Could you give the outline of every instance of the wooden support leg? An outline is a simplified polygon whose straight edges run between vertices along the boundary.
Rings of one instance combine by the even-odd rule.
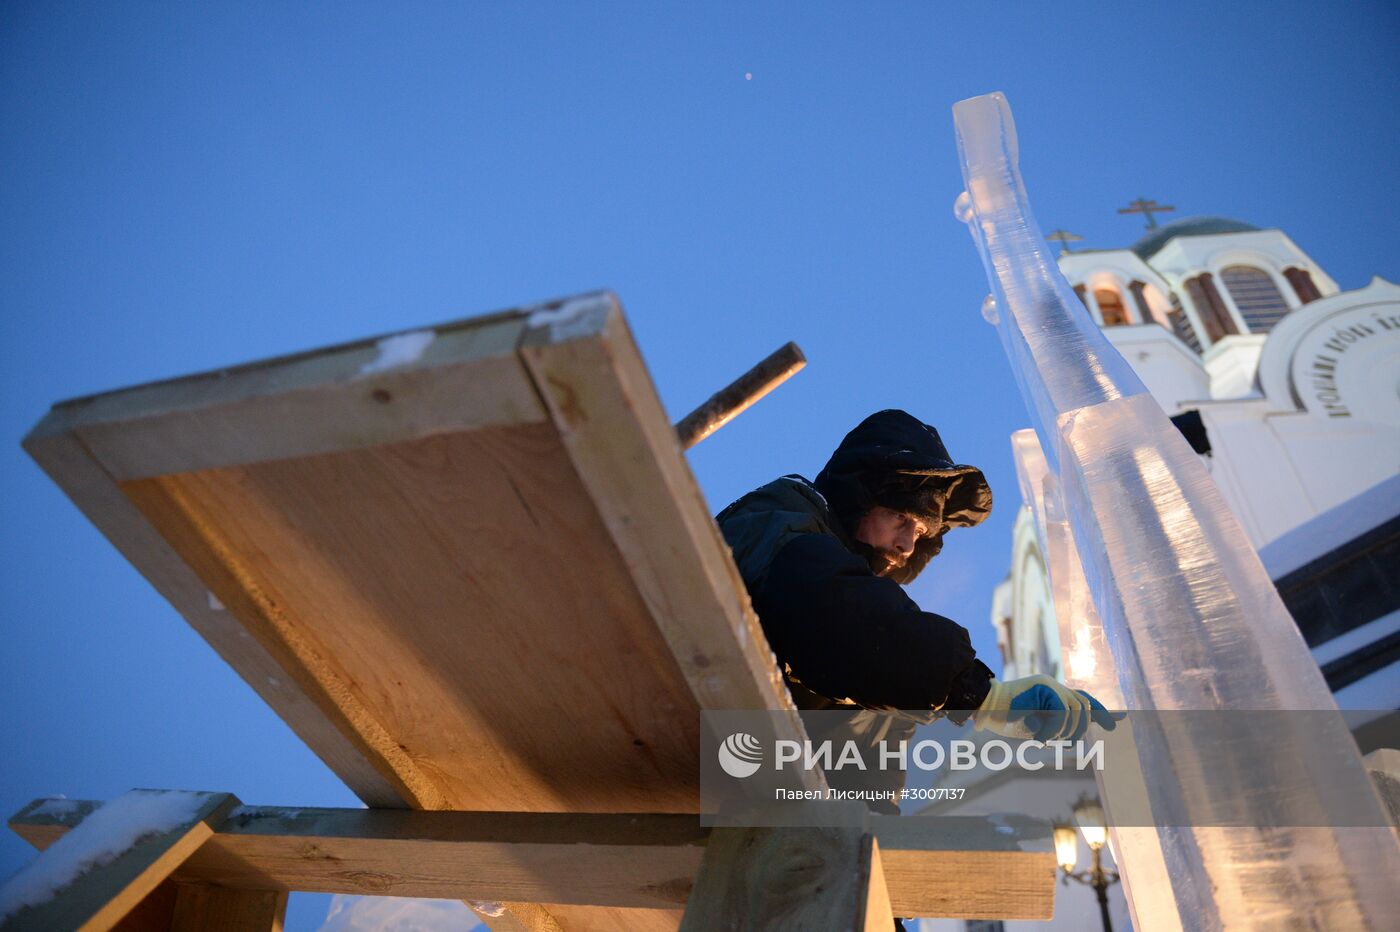
[[[286,891],[233,889],[198,883],[176,885],[177,893],[169,932],[282,932],[288,898]]]
[[[860,932],[889,932],[893,927],[892,911],[875,837],[867,826],[835,828],[775,828],[715,829],[711,835],[681,927],[681,932],[699,932],[712,929],[759,930],[782,928]]]
[[[186,793],[134,790],[100,808],[13,877],[0,890],[0,928],[7,932],[26,930],[80,930],[96,932],[112,929],[147,897],[208,838],[238,800],[230,794]]]
[[[177,894],[177,884],[170,878],[160,884],[125,915],[113,928],[112,932],[169,932],[172,921]]]
[[[237,889],[196,882],[185,883],[167,879],[129,911],[113,928],[113,932],[282,932],[288,899],[287,891]]]

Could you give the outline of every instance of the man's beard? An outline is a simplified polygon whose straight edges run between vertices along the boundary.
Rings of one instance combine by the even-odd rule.
[[[904,557],[895,551],[883,550],[858,541],[857,546],[861,554],[874,575],[883,577],[903,567],[907,561]]]

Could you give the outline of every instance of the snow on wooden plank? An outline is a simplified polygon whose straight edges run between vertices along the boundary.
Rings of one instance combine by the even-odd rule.
[[[0,887],[0,927],[9,932],[24,930],[77,929],[109,929],[169,875],[213,833],[213,828],[239,801],[231,795],[174,791],[135,790],[91,810],[88,816]]]

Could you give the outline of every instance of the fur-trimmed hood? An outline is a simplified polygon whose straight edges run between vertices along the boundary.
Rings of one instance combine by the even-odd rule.
[[[993,495],[980,469],[953,463],[936,429],[901,410],[888,409],[873,414],[847,434],[813,484],[826,499],[850,541],[860,520],[875,504],[918,515],[938,529],[933,536],[919,540],[906,565],[890,573],[890,578],[904,585],[912,581],[941,549],[943,536],[951,528],[976,526],[990,514]]]

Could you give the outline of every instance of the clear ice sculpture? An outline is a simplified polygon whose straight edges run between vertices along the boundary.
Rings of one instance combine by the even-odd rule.
[[[1006,97],[995,93],[958,102],[953,111],[966,190],[956,200],[955,214],[969,225],[993,290],[982,313],[996,325],[1044,455],[1044,473],[1031,493],[1047,553],[1078,578],[1051,580],[1067,607],[1084,605],[1082,617],[1059,619],[1067,670],[1073,675],[1077,642],[1099,661],[1086,681],[1100,680],[1111,665],[1114,689],[1099,687],[1129,710],[1336,710],[1330,690],[1252,546],[1199,459],[1091,317],[1062,275],[1033,218],[1019,169],[1018,139]],[[1392,828],[1201,827],[1209,804],[1183,786],[1206,786],[1262,813],[1302,785],[1375,802],[1375,827],[1387,824],[1358,752],[1321,756],[1263,733],[1237,741],[1197,743],[1148,727],[1134,727],[1134,743],[1154,814],[1162,828],[1115,832],[1137,929],[1400,929],[1400,844]],[[1105,805],[1112,818],[1113,789],[1105,784]]]

